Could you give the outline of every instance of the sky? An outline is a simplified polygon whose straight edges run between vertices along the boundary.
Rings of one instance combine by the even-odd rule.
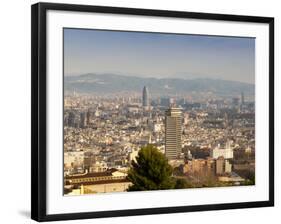
[[[182,78],[186,79],[203,78],[230,80],[249,83],[255,83],[255,38],[250,38],[232,37],[178,34],[113,31],[85,29],[72,29],[66,28],[64,31],[64,76],[79,75],[89,73],[101,74],[108,73],[144,77],[167,78]]]

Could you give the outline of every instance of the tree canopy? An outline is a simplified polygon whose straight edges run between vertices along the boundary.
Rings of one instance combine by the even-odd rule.
[[[174,189],[175,184],[172,178],[172,174],[173,170],[171,166],[169,165],[167,160],[165,156],[160,152],[158,150],[155,146],[151,145],[147,145],[146,147],[141,148],[136,158],[136,162],[132,160],[132,166],[128,173],[128,178],[132,183],[133,185],[129,187],[128,191],[134,191],[153,190]]]

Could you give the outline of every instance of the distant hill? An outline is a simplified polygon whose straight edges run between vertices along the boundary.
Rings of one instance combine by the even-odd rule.
[[[216,79],[208,79],[204,78],[198,79],[161,78],[163,79],[153,78],[138,77],[110,74],[84,74],[79,76],[66,76],[64,80],[64,85],[65,91],[72,91],[74,90],[81,93],[115,93],[127,91],[129,92],[134,91],[134,92],[142,90],[143,86],[147,86],[150,92],[156,94],[168,95],[171,94],[178,94],[196,92],[212,92],[218,95],[236,95],[243,92],[247,95],[254,95],[255,85],[246,83]]]

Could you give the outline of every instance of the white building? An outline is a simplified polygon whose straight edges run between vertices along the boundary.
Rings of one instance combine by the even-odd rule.
[[[225,148],[220,148],[220,145],[219,145],[216,147],[212,149],[211,148],[210,156],[215,159],[216,159],[221,156],[225,158],[226,159],[232,159],[233,157],[233,148],[231,147],[229,142],[227,143]]]
[[[133,161],[137,162],[136,159],[136,158],[138,155],[139,149],[132,149],[132,152],[129,153],[129,162],[131,163]]]
[[[230,164],[228,160],[225,160],[225,173],[231,173],[232,171],[232,164]]]

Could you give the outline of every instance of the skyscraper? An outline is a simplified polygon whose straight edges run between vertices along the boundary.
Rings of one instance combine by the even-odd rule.
[[[144,86],[143,91],[142,100],[142,104],[145,109],[148,109],[150,105],[149,104],[149,95],[148,90],[146,86]]]
[[[86,114],[87,113],[83,112],[81,113],[80,114],[80,128],[85,128],[87,125]]]
[[[181,135],[182,129],[181,125],[182,121],[182,113],[180,108],[171,107],[166,111],[165,116],[165,153],[166,157],[170,160],[178,159],[181,152]]]
[[[87,115],[87,126],[88,124],[88,127],[91,122],[92,118],[92,113],[93,115],[92,110],[91,112],[89,108],[86,115]]]
[[[70,127],[74,127],[75,125],[75,113],[71,111],[68,116],[68,126]]]

